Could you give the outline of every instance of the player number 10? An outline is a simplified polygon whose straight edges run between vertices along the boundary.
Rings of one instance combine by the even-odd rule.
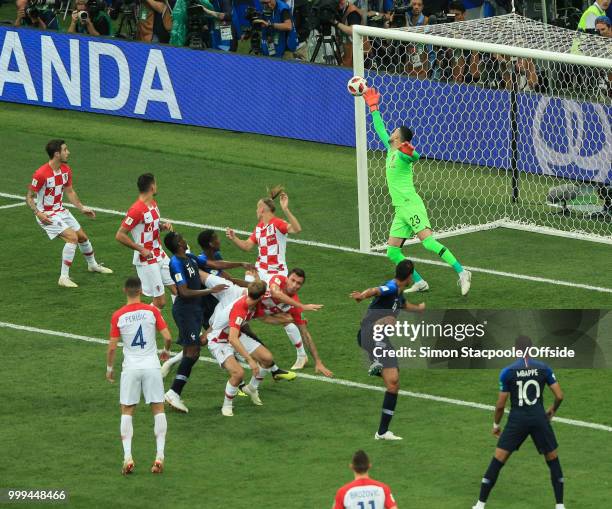
[[[525,404],[529,406],[534,405],[538,400],[540,396],[540,387],[537,381],[533,380],[529,380],[524,383],[521,379],[516,382],[518,387],[519,405],[521,408]],[[529,399],[528,394],[528,389],[532,384],[536,390],[535,398],[533,400]]]

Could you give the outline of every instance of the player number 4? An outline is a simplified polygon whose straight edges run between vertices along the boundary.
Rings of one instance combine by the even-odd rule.
[[[530,406],[536,404],[540,396],[540,386],[536,380],[529,380],[525,382],[525,383],[521,380],[516,381],[518,388],[519,406],[521,407],[525,405]],[[535,397],[533,400],[529,399],[528,394],[528,388],[533,385],[535,388]]]
[[[145,343],[142,327],[142,326],[143,325],[139,326],[138,330],[131,344],[132,347],[135,347],[139,346],[143,349],[145,348],[146,342]]]

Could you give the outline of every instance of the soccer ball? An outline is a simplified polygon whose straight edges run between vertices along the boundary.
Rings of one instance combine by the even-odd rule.
[[[367,82],[363,77],[359,76],[354,76],[349,80],[347,84],[347,88],[350,94],[354,96],[362,96],[367,89]]]

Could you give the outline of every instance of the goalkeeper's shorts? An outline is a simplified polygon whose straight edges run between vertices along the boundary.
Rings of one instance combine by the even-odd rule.
[[[390,236],[405,239],[410,238],[425,229],[431,228],[427,212],[424,203],[418,195],[410,199],[409,203],[405,205],[395,207],[395,214],[393,222],[390,229]]]

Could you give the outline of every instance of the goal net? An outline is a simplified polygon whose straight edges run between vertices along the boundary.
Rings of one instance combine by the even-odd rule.
[[[606,38],[555,27],[512,14],[484,19],[397,29],[357,26],[353,30],[354,74],[362,76],[382,93],[380,110],[389,132],[404,124],[414,131],[413,143],[422,156],[414,166],[414,184],[425,203],[432,227],[440,237],[496,227],[509,227],[612,243],[612,45]],[[385,176],[385,153],[361,98],[355,100],[355,110],[361,250],[368,251],[385,247],[393,213]]]

